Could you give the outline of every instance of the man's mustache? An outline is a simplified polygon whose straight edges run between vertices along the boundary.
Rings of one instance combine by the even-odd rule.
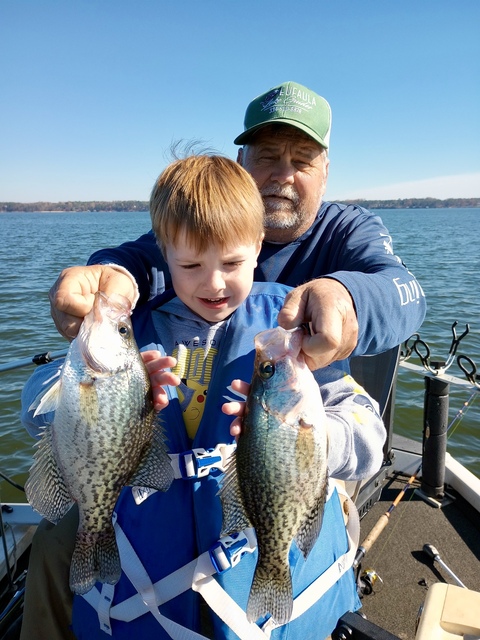
[[[261,189],[261,196],[263,197],[274,196],[289,199],[294,205],[298,204],[299,200],[298,194],[295,189],[291,186],[277,186],[279,187],[272,186]]]

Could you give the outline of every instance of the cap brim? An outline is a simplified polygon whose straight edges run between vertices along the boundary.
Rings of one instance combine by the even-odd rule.
[[[294,120],[286,118],[276,118],[274,119],[257,125],[246,130],[234,139],[234,144],[239,145],[247,144],[252,135],[261,129],[269,125],[279,123],[286,124],[298,129],[299,129],[305,133],[324,148],[328,150],[328,146],[323,139],[314,132],[307,126]]]

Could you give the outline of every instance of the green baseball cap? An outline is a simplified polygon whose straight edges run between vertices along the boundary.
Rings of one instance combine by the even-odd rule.
[[[244,123],[245,131],[234,139],[234,144],[241,145],[246,144],[252,135],[267,124],[282,123],[298,128],[307,134],[323,147],[328,149],[331,123],[331,107],[325,99],[302,85],[292,82],[287,82],[273,88],[257,97],[248,105],[245,115]]]

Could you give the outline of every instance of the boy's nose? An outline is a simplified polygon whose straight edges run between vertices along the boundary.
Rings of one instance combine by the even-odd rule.
[[[217,270],[211,272],[208,276],[205,281],[205,287],[213,293],[223,290],[225,286],[225,279],[222,272]]]

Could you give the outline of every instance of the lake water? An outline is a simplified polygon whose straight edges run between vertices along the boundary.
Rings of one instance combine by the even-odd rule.
[[[150,228],[149,213],[86,213],[0,213],[0,364],[25,358],[40,353],[65,349],[69,344],[59,336],[50,317],[48,290],[63,267],[84,263],[94,250],[136,238]],[[470,324],[470,333],[461,343],[457,353],[469,356],[480,366],[480,306],[479,293],[480,253],[478,247],[480,232],[480,209],[450,209],[418,210],[377,211],[393,236],[395,252],[416,275],[427,296],[428,310],[426,319],[419,332],[422,339],[428,343],[433,360],[446,360],[452,337],[452,323],[458,320],[457,333],[462,333],[466,324]],[[19,421],[19,399],[22,386],[33,370],[33,366],[0,373],[0,471],[23,485],[31,463],[34,441],[25,431]],[[448,450],[472,471],[480,476],[480,396],[460,387],[451,386],[450,415],[452,420],[462,408],[463,417],[449,437]],[[424,382],[422,378],[400,368],[395,413],[396,431],[421,441]],[[0,484],[0,499],[24,501],[23,494],[2,480]],[[455,363],[448,372],[454,375],[462,375]],[[417,356],[410,361],[420,364]]]

